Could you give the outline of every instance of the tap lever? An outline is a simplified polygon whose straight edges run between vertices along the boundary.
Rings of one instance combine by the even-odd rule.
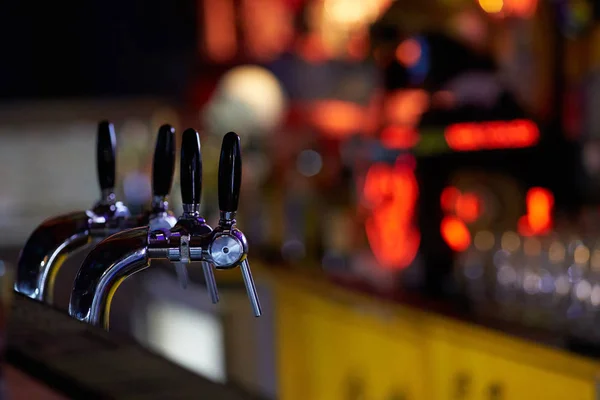
[[[112,194],[115,186],[116,176],[116,137],[114,127],[112,123],[106,120],[100,122],[98,126],[97,139],[97,168],[99,183],[103,196]]]
[[[244,259],[240,265],[240,267],[245,285],[248,297],[250,301],[253,312],[256,317],[260,317],[262,313],[260,304],[258,296],[254,282],[251,272],[248,260]]]
[[[202,267],[204,275],[205,281],[209,295],[213,304],[219,303],[218,289],[217,288],[216,282],[212,268],[213,268],[209,262],[201,262]]]
[[[171,125],[165,124],[159,128],[153,160],[152,184],[153,190],[153,196],[151,206],[148,216],[148,224],[151,230],[168,230],[174,226],[177,221],[172,212],[168,210],[168,206],[167,197],[170,191],[172,184],[175,167],[176,151],[175,129]]]
[[[218,195],[219,207],[222,219],[229,221],[233,220],[238,208],[242,171],[240,138],[235,132],[229,132],[223,138],[220,157],[218,173]]]
[[[175,168],[176,148],[175,130],[171,125],[165,124],[159,128],[157,140],[154,154],[153,165],[152,183],[154,196],[163,199],[168,195],[173,181],[173,176]]]
[[[178,262],[174,262],[176,275],[181,288],[183,289],[187,289],[187,287],[189,279],[186,263],[180,261]]]
[[[198,132],[191,128],[183,132],[181,148],[180,173],[180,181],[182,201],[184,208],[184,213],[189,213],[198,214],[202,191],[202,161],[200,141]]]
[[[206,235],[213,231],[199,216],[199,209],[202,191],[202,160],[200,139],[197,131],[190,128],[183,132],[181,149],[180,170],[180,180],[182,201],[184,210],[184,218],[192,217],[198,224],[193,229],[196,234]],[[214,275],[210,264],[203,261],[201,263],[208,291],[213,303],[217,303],[219,299]],[[187,284],[187,272],[185,264],[176,263],[176,269],[181,285]],[[191,261],[190,246],[192,245],[184,239],[180,244],[180,251],[182,258],[186,252],[187,262]]]
[[[220,157],[218,175],[218,193],[220,213],[219,227],[215,231],[216,233],[211,242],[208,251],[217,269],[228,269],[239,265],[253,311],[256,317],[261,316],[261,309],[256,289],[247,258],[248,248],[245,236],[235,226],[235,217],[238,207],[242,173],[241,145],[239,136],[233,132],[229,132],[223,138]]]

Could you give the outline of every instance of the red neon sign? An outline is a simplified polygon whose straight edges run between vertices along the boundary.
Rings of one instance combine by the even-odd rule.
[[[531,121],[527,120],[517,120],[505,122],[501,121],[495,122],[473,123],[464,123],[454,124],[446,128],[444,135],[448,145],[452,150],[459,151],[470,151],[500,149],[523,148],[530,147],[538,143],[540,134],[537,125]]]
[[[399,162],[394,166],[383,164],[374,164],[367,173],[363,188],[364,199],[369,203],[373,210],[366,220],[365,225],[366,232],[369,243],[375,257],[384,268],[405,268],[409,266],[417,255],[420,242],[420,234],[418,229],[413,223],[416,204],[418,197],[418,186],[414,172],[414,164],[407,162]]]

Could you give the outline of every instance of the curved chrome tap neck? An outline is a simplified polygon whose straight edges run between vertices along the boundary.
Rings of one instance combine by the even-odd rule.
[[[86,320],[94,325],[102,325],[104,329],[108,330],[110,323],[110,310],[115,292],[124,280],[138,272],[148,267],[147,248],[141,248],[134,251],[110,265],[98,280],[95,290],[97,295],[93,297],[92,303]]]
[[[148,267],[149,261],[147,254],[148,236],[148,227],[141,227],[120,232],[104,240],[91,251],[84,261],[75,279],[69,307],[69,314],[78,319],[98,325],[102,324],[108,329],[108,319],[112,298],[118,287],[126,278]]]

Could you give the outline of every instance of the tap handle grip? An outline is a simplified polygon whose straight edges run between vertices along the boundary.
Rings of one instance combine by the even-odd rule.
[[[176,150],[175,145],[175,130],[171,125],[165,124],[159,128],[157,140],[154,154],[153,165],[152,183],[153,189],[153,195],[163,197],[168,195],[172,184],[175,167]]]
[[[202,192],[202,161],[200,140],[198,132],[191,128],[183,132],[181,148],[180,173],[180,180],[182,203],[190,205],[199,205]]]
[[[97,143],[97,170],[100,187],[102,191],[114,189],[116,177],[116,138],[114,126],[110,121],[101,121],[98,126]]]
[[[240,138],[235,132],[229,132],[223,138],[218,173],[218,191],[219,207],[222,212],[236,212],[238,208],[240,189],[241,185],[242,167]]]

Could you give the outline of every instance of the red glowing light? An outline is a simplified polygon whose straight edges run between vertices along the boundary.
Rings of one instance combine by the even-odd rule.
[[[407,39],[398,46],[396,50],[396,57],[398,61],[402,64],[407,67],[412,67],[417,64],[421,56],[421,45],[417,40],[413,39]]]
[[[518,222],[518,232],[524,236],[542,235],[548,233],[552,227],[553,219],[552,215],[554,203],[554,196],[549,190],[539,187],[534,187],[529,190],[526,197],[527,214],[521,217]]]
[[[543,233],[551,228],[552,220],[552,211],[554,203],[554,196],[549,190],[538,187],[529,189],[526,199],[527,205],[528,221],[531,228],[535,233]]]
[[[387,164],[375,164],[368,169],[363,188],[363,194],[366,201],[374,208],[378,207],[380,203],[387,199],[388,194],[392,191],[392,175],[390,168]]]
[[[504,122],[466,123],[455,124],[446,128],[444,135],[448,145],[452,150],[459,151],[470,151],[499,149],[522,148],[530,147],[536,144],[539,140],[539,130],[534,122],[526,120],[514,120],[516,121]]]
[[[440,228],[441,233],[444,240],[452,250],[459,252],[465,251],[469,246],[471,242],[471,234],[463,221],[456,217],[447,216],[443,219]]]
[[[423,114],[430,108],[430,96],[424,89],[404,89],[402,90],[397,90],[387,95],[385,99],[385,103],[384,116],[387,123],[411,127],[416,127],[419,123]]]
[[[417,131],[412,128],[392,125],[385,128],[381,133],[380,139],[383,146],[389,149],[409,149],[415,146],[419,140],[419,135]]]
[[[455,187],[448,187],[443,190],[441,197],[441,203],[442,209],[446,212],[450,213],[454,211],[457,200],[460,198],[461,194],[460,190]]]
[[[503,10],[518,17],[525,18],[530,18],[535,14],[537,7],[538,0],[504,0],[504,8]]]
[[[384,268],[405,268],[410,265],[416,256],[420,242],[420,233],[413,223],[416,202],[418,197],[418,187],[412,163],[397,162],[394,166],[383,164],[375,164],[369,170],[366,176],[363,190],[365,198],[373,208],[373,212],[364,223],[369,243],[375,257]]]
[[[483,206],[483,202],[477,193],[462,193],[457,187],[447,187],[442,192],[440,201],[442,209],[449,214],[454,214],[463,221],[467,223],[471,223],[477,220],[481,215]]]
[[[482,206],[481,201],[477,194],[471,193],[467,193],[460,196],[457,200],[455,207],[456,215],[464,221],[468,223],[473,222],[478,219],[481,214],[481,210]]]

